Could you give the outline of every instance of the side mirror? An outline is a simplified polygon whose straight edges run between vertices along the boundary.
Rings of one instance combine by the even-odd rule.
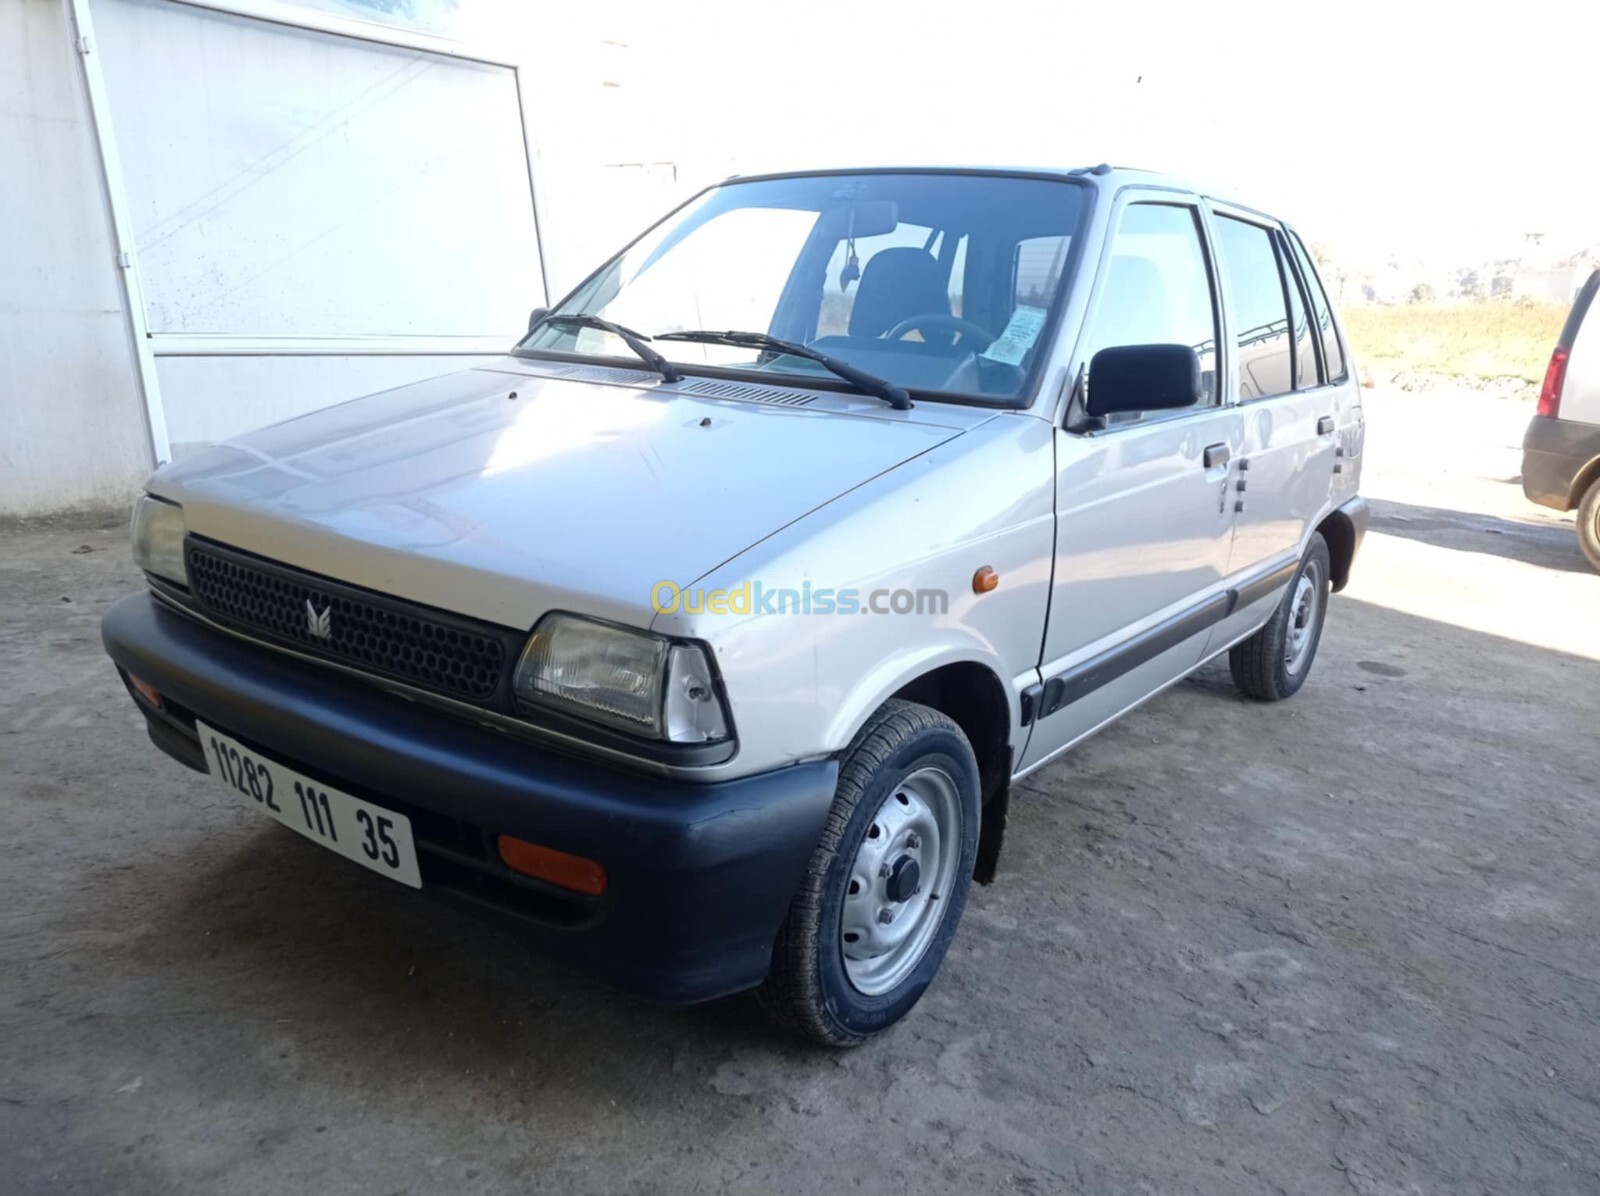
[[[528,332],[532,332],[534,328],[539,322],[548,312],[549,308],[541,306],[533,309],[530,313],[528,323]]]
[[[1091,418],[1120,413],[1175,409],[1191,406],[1202,398],[1201,371],[1198,356],[1191,346],[1177,344],[1146,344],[1109,347],[1096,353],[1090,363],[1085,410]]]

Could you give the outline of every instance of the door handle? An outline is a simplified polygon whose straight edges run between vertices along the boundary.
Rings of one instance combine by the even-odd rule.
[[[1317,434],[1322,435],[1330,434],[1334,431],[1335,423],[1333,416],[1326,415],[1319,418],[1317,425]]]
[[[1204,468],[1210,469],[1226,465],[1232,457],[1229,447],[1223,443],[1210,445],[1205,447],[1203,456]]]

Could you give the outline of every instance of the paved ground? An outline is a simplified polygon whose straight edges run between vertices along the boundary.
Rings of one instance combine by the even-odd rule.
[[[639,1006],[527,957],[494,933],[409,896],[270,824],[153,752],[98,647],[98,613],[135,583],[120,530],[0,533],[0,1187],[9,1193],[919,1192],[1568,1193],[1600,1191],[1600,797],[1599,793],[1600,591],[1563,522],[1525,505],[1514,482],[1524,405],[1445,393],[1373,397],[1368,492],[1382,500],[1355,586],[1336,603],[1312,683],[1290,704],[1246,704],[1213,666],[1025,785],[999,884],[977,892],[942,978],[915,1016],[881,1043],[838,1055],[775,1039],[743,999],[676,1013]]]

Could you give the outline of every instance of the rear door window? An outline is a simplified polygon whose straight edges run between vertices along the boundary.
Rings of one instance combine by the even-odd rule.
[[[1043,309],[1048,307],[1057,287],[1070,243],[1070,237],[1059,235],[1026,238],[1019,241],[1013,253],[1012,282],[1012,309],[1026,305]]]
[[[1297,234],[1290,232],[1288,238],[1293,250],[1295,260],[1310,292],[1315,318],[1323,348],[1327,379],[1331,382],[1344,381],[1348,376],[1344,354],[1331,315],[1330,306],[1317,274]]]
[[[1231,217],[1217,217],[1219,252],[1226,266],[1227,287],[1233,320],[1233,338],[1238,357],[1240,400],[1247,401],[1288,393],[1294,389],[1293,357],[1285,279],[1270,229]]]

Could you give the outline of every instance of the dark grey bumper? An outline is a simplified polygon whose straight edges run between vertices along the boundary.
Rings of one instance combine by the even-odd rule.
[[[155,744],[190,767],[205,768],[194,725],[196,715],[269,756],[412,818],[424,890],[510,927],[537,949],[638,995],[675,1004],[702,1000],[753,987],[768,971],[772,944],[823,828],[836,785],[837,763],[818,760],[722,783],[696,783],[630,774],[543,748],[441,713],[325,669],[223,634],[139,594],[111,606],[101,623],[105,647],[121,670],[155,685],[167,707],[159,712],[140,699]],[[601,862],[610,887],[594,899],[517,876],[500,863],[492,843],[501,832]]]
[[[1596,473],[1590,466],[1600,467],[1600,424],[1535,416],[1528,425],[1523,444],[1522,485],[1526,497],[1534,502],[1563,512],[1577,506],[1589,481]]]
[[[1348,582],[1355,558],[1358,554],[1371,520],[1371,507],[1364,497],[1356,494],[1334,511],[1324,529],[1330,537],[1330,548],[1334,550],[1332,588],[1336,592],[1344,589]],[[1334,543],[1334,538],[1341,535],[1348,538],[1343,545]]]

